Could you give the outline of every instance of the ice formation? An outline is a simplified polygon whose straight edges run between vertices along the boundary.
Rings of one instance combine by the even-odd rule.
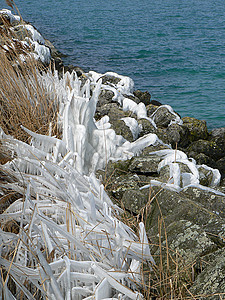
[[[101,86],[101,80],[93,86],[89,79],[83,88],[75,73],[66,73],[62,79],[58,78],[57,74],[44,73],[38,77],[46,87],[49,94],[54,92],[60,107],[59,119],[62,129],[62,140],[49,136],[45,136],[32,132],[25,128],[32,138],[31,143],[27,144],[4,134],[1,129],[1,140],[8,151],[15,154],[15,158],[3,166],[2,170],[13,176],[14,181],[6,184],[5,188],[16,191],[23,196],[12,204],[8,208],[0,217],[2,223],[12,219],[20,224],[20,231],[18,235],[1,232],[1,253],[0,264],[6,269],[10,268],[10,275],[15,281],[17,290],[21,289],[28,299],[33,299],[30,289],[26,288],[25,282],[29,282],[33,290],[37,289],[41,296],[55,299],[141,299],[141,294],[137,292],[140,281],[140,271],[142,260],[152,265],[154,261],[151,255],[144,227],[140,222],[139,237],[127,226],[119,220],[118,215],[121,209],[113,204],[105,192],[104,187],[95,177],[94,173],[95,169],[104,167],[109,159],[126,159],[133,156],[149,144],[158,142],[156,135],[150,134],[132,143],[128,142],[109,128],[107,117],[96,123],[93,118],[97,101]],[[7,254],[9,244],[16,246],[16,254],[11,265],[9,261],[4,258]],[[7,299],[15,299],[5,284],[2,288]]]

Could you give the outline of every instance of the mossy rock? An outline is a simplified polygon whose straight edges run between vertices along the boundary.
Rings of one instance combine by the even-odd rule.
[[[213,252],[218,249],[217,245],[209,238],[207,234],[203,229],[203,228],[198,225],[186,220],[180,220],[170,223],[166,229],[167,235],[167,240],[168,246],[171,252],[176,254],[179,260],[181,260],[185,265],[190,264],[195,262],[197,258],[209,253]],[[165,240],[162,245],[165,246]]]
[[[183,124],[182,126],[187,128],[189,131],[189,138],[190,142],[196,141],[200,139],[207,139],[209,135],[208,132],[207,128],[206,121],[193,118],[189,117],[184,117],[183,119],[182,117]]]
[[[224,157],[224,147],[212,140],[209,141],[200,139],[200,140],[194,142],[187,148],[188,153],[194,152],[198,153],[202,153],[214,159],[214,160],[218,160],[223,157]]]
[[[146,106],[150,104],[151,95],[150,94],[148,91],[143,92],[139,90],[137,90],[132,93],[135,95],[139,100],[140,98],[140,101],[144,103]]]
[[[146,106],[147,114],[148,117],[151,117],[154,112],[158,109],[158,106],[151,104],[150,104]]]
[[[213,170],[208,170],[202,167],[200,167],[198,168],[199,174],[199,182],[201,185],[208,186],[208,187],[211,186],[211,185],[214,175],[212,171]]]

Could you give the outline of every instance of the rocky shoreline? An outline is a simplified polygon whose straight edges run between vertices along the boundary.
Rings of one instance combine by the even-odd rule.
[[[205,299],[206,295],[212,295],[206,299],[219,299],[218,293],[222,293],[225,289],[224,257],[225,253],[225,197],[211,192],[202,190],[195,187],[190,187],[179,193],[163,188],[163,183],[169,182],[170,176],[169,168],[165,167],[158,172],[158,165],[162,160],[159,156],[148,153],[169,148],[161,146],[146,148],[141,155],[128,161],[110,162],[107,167],[107,171],[97,171],[103,177],[111,178],[106,190],[113,200],[123,205],[126,210],[132,214],[137,215],[147,206],[148,212],[146,227],[152,244],[158,244],[158,219],[162,217],[165,223],[167,242],[171,251],[179,255],[179,263],[188,266],[193,269],[193,284],[190,290],[193,295],[204,295],[200,299]],[[165,106],[151,99],[150,93],[136,90],[132,95],[125,95],[137,103],[144,102],[149,118],[153,115],[157,128],[145,119],[139,119],[138,123],[142,128],[136,138],[149,133],[155,133],[163,142],[183,151],[190,157],[194,158],[199,166],[203,164],[220,171],[222,178],[220,185],[215,188],[219,191],[225,192],[225,135],[225,127],[208,131],[206,122],[188,117],[182,118],[183,124],[169,124],[175,117]],[[113,92],[103,91],[100,95],[95,117],[97,120],[105,115],[109,115],[109,120],[116,133],[121,135],[131,142],[135,140],[131,130],[121,119],[129,116],[136,117],[131,111],[125,112],[112,100]],[[205,186],[209,186],[213,176],[212,171],[202,168],[200,175],[200,183]],[[162,186],[153,186],[149,188],[140,190],[143,185],[156,178],[162,182]],[[104,76],[103,81],[112,85],[118,80],[116,77]],[[75,70],[80,77],[84,73],[78,67],[68,66],[66,70]],[[165,234],[161,234],[161,242],[165,245]],[[157,247],[155,247],[155,256],[159,255]],[[164,259],[166,259],[167,252],[164,250]],[[152,196],[149,202],[149,192]]]
[[[225,193],[225,127],[215,129],[208,131],[206,122],[198,119],[187,117],[182,118],[182,124],[173,123],[176,117],[168,107],[152,99],[148,91],[135,90],[132,95],[123,95],[138,104],[143,103],[146,108],[148,117],[153,117],[156,127],[149,121],[144,118],[138,118],[132,111],[123,111],[120,105],[113,100],[114,93],[104,89],[100,94],[94,119],[98,120],[107,115],[112,126],[116,133],[131,142],[142,136],[151,133],[155,134],[166,144],[146,147],[140,155],[125,161],[109,162],[105,170],[98,170],[97,175],[101,178],[107,178],[106,190],[114,202],[123,206],[128,213],[140,217],[147,212],[147,216],[145,222],[148,235],[152,245],[159,245],[159,219],[163,220],[165,233],[162,229],[161,242],[165,247],[167,242],[174,259],[178,256],[178,264],[192,271],[192,285],[189,291],[194,295],[202,295],[194,299],[219,299],[219,293],[223,293],[225,289],[224,257],[225,253],[225,196],[206,190],[192,186],[179,192],[164,188],[164,184],[170,180],[171,175],[168,165],[159,170],[158,166],[163,158],[156,154],[151,154],[158,151],[171,148],[182,151],[196,160],[197,165],[205,165],[220,171],[221,179],[219,186],[213,187],[216,191]],[[60,57],[57,52],[52,52],[52,56],[59,73],[63,70],[70,72],[74,70],[80,78],[85,78],[85,72],[77,66],[64,66]],[[213,170],[200,167],[200,184],[207,187],[212,186]],[[131,117],[137,120],[140,130],[139,134],[134,136],[131,129],[122,119]],[[103,83],[113,86],[120,80],[116,76],[102,75]],[[149,182],[156,179],[162,182],[162,186],[148,186]],[[151,251],[155,258],[159,257],[159,248],[155,246]],[[166,261],[167,251],[163,251],[164,262]],[[171,264],[171,268],[175,269],[175,265]],[[188,166],[182,165],[183,170]],[[147,188],[141,189],[146,184]]]
[[[208,131],[206,122],[188,117],[182,118],[168,106],[151,99],[149,92],[137,90],[127,94],[122,94],[123,99],[129,99],[137,105],[146,109],[147,117],[143,117],[132,109],[124,109],[123,105],[115,100],[115,91],[122,78],[112,73],[101,75],[102,84],[110,87],[101,91],[94,116],[97,122],[105,116],[109,117],[109,122],[117,135],[122,135],[123,138],[132,143],[139,138],[149,134],[156,134],[161,142],[148,146],[138,155],[126,160],[109,161],[104,170],[97,170],[96,174],[104,182],[107,193],[114,202],[121,205],[128,214],[144,220],[148,236],[152,245],[151,252],[158,265],[161,256],[163,265],[167,263],[168,249],[171,260],[171,272],[176,272],[184,277],[184,282],[191,272],[192,285],[189,290],[192,295],[199,295],[193,299],[220,299],[218,294],[225,291],[225,196],[225,127]],[[45,44],[51,51],[51,62],[59,73],[75,71],[84,86],[89,77],[80,67],[72,66],[64,66],[61,55],[50,42],[45,40]],[[198,172],[198,184],[192,180],[193,162]],[[177,182],[175,176],[182,173]],[[220,171],[221,178],[215,169]],[[159,247],[159,242],[161,244],[163,251]],[[170,152],[174,158],[171,160]],[[172,168],[178,168],[174,172]]]

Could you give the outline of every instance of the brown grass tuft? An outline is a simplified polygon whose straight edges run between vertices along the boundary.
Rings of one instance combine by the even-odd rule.
[[[16,138],[21,140],[26,141],[28,136],[21,128],[22,125],[35,132],[43,134],[48,134],[50,123],[52,128],[52,134],[57,136],[57,107],[55,99],[52,99],[52,95],[49,95],[39,79],[39,75],[48,70],[46,68],[42,63],[38,61],[30,54],[30,50],[28,46],[24,46],[21,42],[15,39],[9,25],[6,24],[0,28],[0,39],[1,43],[0,48],[0,126],[6,134],[12,135]]]

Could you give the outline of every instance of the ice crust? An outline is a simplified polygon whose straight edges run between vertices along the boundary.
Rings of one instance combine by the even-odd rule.
[[[57,99],[59,107],[58,121],[62,131],[62,139],[38,134],[22,127],[31,137],[30,145],[6,135],[0,128],[0,140],[9,152],[15,154],[14,159],[2,166],[2,170],[13,175],[15,181],[9,182],[4,186],[25,196],[12,203],[0,217],[1,223],[13,219],[20,224],[20,231],[18,235],[0,230],[0,263],[5,269],[9,269],[17,287],[29,299],[35,299],[24,283],[30,282],[39,291],[41,296],[50,299],[110,299],[144,299],[138,291],[138,285],[141,281],[140,271],[142,262],[148,263],[150,268],[154,264],[143,222],[139,226],[139,236],[119,219],[120,208],[113,204],[100,181],[95,176],[95,170],[104,168],[109,160],[126,160],[138,154],[149,145],[163,144],[155,134],[148,134],[131,143],[115,133],[111,126],[107,115],[96,123],[94,116],[99,94],[102,89],[112,90],[114,94],[114,101],[118,101],[124,110],[131,110],[140,118],[147,118],[155,125],[154,120],[147,117],[146,109],[143,103],[138,104],[124,96],[133,93],[133,81],[128,77],[111,72],[105,74],[121,79],[117,84],[102,84],[102,75],[92,71],[86,74],[87,80],[83,87],[75,72],[65,73],[60,80],[57,71],[53,74],[49,72],[38,74],[38,79],[45,88],[47,93]],[[195,186],[212,191],[214,189],[204,187],[199,184],[199,167],[194,160],[190,160],[182,151],[167,149],[153,152],[149,154],[159,155],[162,159],[158,167],[159,172],[164,166],[169,166],[171,179],[165,184],[156,180],[151,180],[151,185],[160,185],[178,192],[190,186]],[[130,127],[134,137],[138,136],[139,127],[135,119],[125,117],[124,122]],[[13,262],[4,259],[9,246],[18,249]],[[203,165],[202,167],[213,172],[212,187],[219,183],[220,175],[218,171]],[[6,299],[15,299],[6,285],[0,285]],[[33,42],[39,44],[43,42],[35,31],[30,29],[33,35]],[[191,172],[181,173],[179,163],[185,164]],[[176,122],[181,122],[177,117]]]

